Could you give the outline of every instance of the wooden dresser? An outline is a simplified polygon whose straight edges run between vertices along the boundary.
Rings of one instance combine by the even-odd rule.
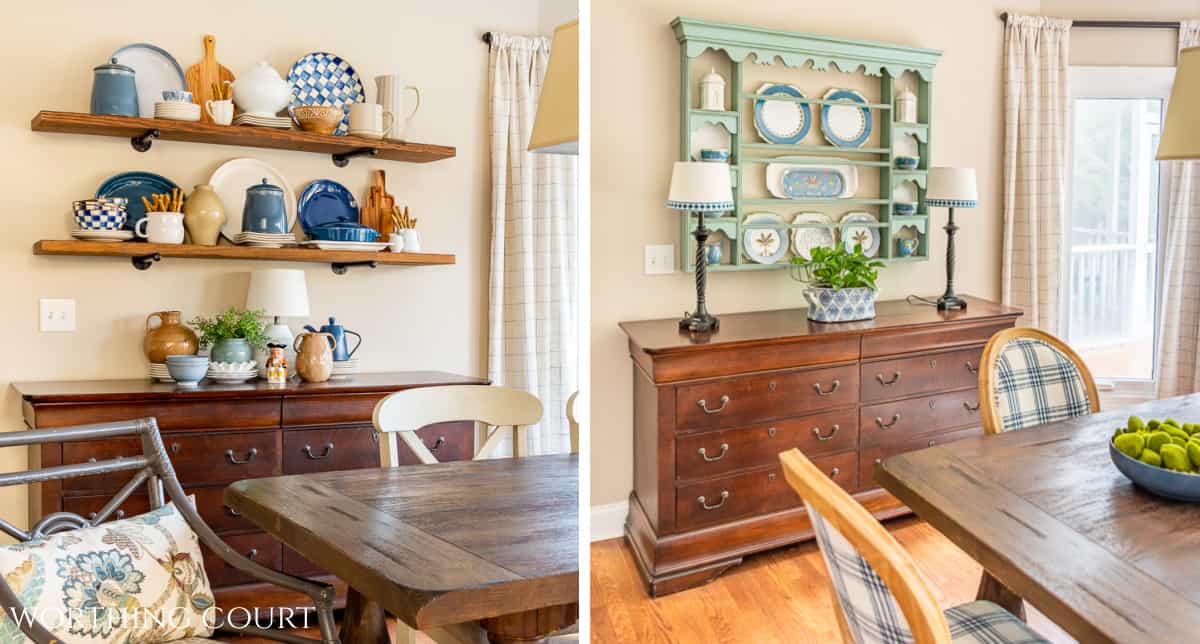
[[[190,390],[138,380],[14,383],[22,399],[24,421],[32,429],[155,416],[178,477],[187,492],[194,494],[200,515],[228,544],[265,565],[308,578],[323,572],[223,505],[224,487],[240,479],[379,466],[378,440],[371,423],[374,404],[389,393],[408,388],[456,384],[487,384],[487,380],[437,372],[399,372],[360,375],[344,381],[271,385],[261,381],[239,385],[205,384]],[[128,478],[128,473],[80,478],[31,486],[30,523],[51,512],[69,511],[86,517],[100,508]],[[220,605],[252,607],[306,605],[305,599],[267,584],[255,584],[204,548],[207,571]],[[140,454],[137,439],[112,439],[31,447],[30,468]],[[473,457],[475,439],[473,422],[434,424],[418,432],[440,460],[464,460]],[[122,504],[119,517],[147,511],[149,501],[142,491]],[[419,461],[401,445],[401,457],[416,465]]]
[[[909,511],[874,483],[874,465],[890,455],[982,433],[977,394],[977,367],[983,346],[993,333],[1013,326],[1021,311],[967,296],[968,310],[949,312],[903,302],[880,302],[875,320],[836,324],[808,322],[804,309],[721,315],[721,329],[703,336],[679,332],[675,319],[621,323],[629,339],[634,375],[634,484],[625,534],[651,595],[662,595],[705,583],[741,561],[745,555],[808,539],[812,533],[803,506],[782,477],[777,453],[797,446],[880,519]]]

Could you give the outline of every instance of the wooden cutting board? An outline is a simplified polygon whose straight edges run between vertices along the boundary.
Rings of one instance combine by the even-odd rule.
[[[213,84],[223,84],[227,81],[231,82],[236,79],[231,71],[227,68],[219,64],[215,57],[215,35],[205,35],[203,39],[204,56],[201,61],[193,65],[186,70],[185,77],[187,88],[192,94],[195,102],[201,105],[201,120],[205,123],[213,123],[212,119],[205,108],[206,101],[215,99],[212,88]]]
[[[386,241],[393,228],[391,219],[392,209],[395,203],[394,197],[386,192],[386,178],[384,170],[375,170],[372,184],[369,189],[364,207],[360,210],[360,223],[375,229],[382,235],[381,240]]]

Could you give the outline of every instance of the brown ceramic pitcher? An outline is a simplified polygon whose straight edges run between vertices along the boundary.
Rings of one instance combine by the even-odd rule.
[[[148,315],[146,321],[146,332],[143,344],[144,352],[151,363],[164,363],[167,355],[195,355],[198,350],[198,342],[196,334],[181,322],[181,311],[160,311]],[[161,325],[151,328],[151,321],[157,317]]]
[[[330,333],[318,332],[306,332],[298,335],[294,340],[293,347],[297,354],[296,361],[296,371],[303,380],[309,382],[323,382],[329,379],[332,371],[334,339]]]

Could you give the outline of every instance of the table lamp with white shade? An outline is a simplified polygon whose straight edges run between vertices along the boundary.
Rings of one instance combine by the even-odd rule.
[[[706,243],[710,232],[704,224],[704,214],[730,211],[734,208],[729,164],[702,162],[675,162],[673,169],[667,202],[667,206],[673,210],[697,213],[698,219],[693,235],[695,239],[695,280],[697,300],[696,310],[680,320],[679,327],[688,331],[703,332],[717,329],[720,321],[707,311],[705,298],[706,282]]]
[[[1200,106],[1200,47],[1190,47],[1180,51],[1173,84],[1156,158],[1160,160],[1185,160],[1200,159]]]
[[[946,207],[949,211],[948,223],[944,228],[947,234],[947,245],[946,268],[947,278],[946,291],[936,302],[938,310],[967,309],[967,302],[954,293],[954,274],[955,252],[954,237],[958,227],[954,221],[955,208],[977,208],[978,196],[975,170],[970,168],[935,167],[929,170],[925,204],[929,207]]]
[[[290,329],[281,319],[288,317],[306,317],[310,314],[305,275],[305,271],[298,269],[261,269],[252,271],[246,301],[246,309],[262,311],[265,315],[273,317],[273,322],[266,330],[269,344],[283,344],[290,364],[294,364],[293,334]],[[265,361],[260,359],[259,367],[264,367]],[[257,359],[266,354],[260,351]]]

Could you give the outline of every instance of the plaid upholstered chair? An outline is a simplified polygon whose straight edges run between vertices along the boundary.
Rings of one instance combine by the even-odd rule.
[[[1100,408],[1096,384],[1089,370],[1080,357],[1068,346],[1052,335],[1032,328],[1013,328],[994,334],[985,347],[979,372],[979,397],[984,428],[987,433],[994,434],[1034,426],[1098,412]]]
[[[1016,617],[989,601],[975,601],[942,611],[932,590],[909,555],[871,514],[795,448],[780,454],[786,480],[804,501],[840,608],[837,615],[843,640],[856,644],[945,644],[950,643],[1003,644],[1032,644],[1047,642]]]

